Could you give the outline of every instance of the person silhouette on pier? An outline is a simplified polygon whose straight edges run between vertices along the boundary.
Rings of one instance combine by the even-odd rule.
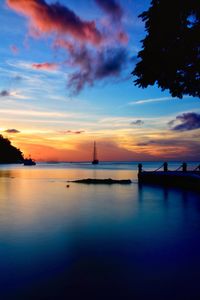
[[[187,163],[183,162],[182,166],[182,170],[183,172],[187,172]]]
[[[167,172],[168,170],[168,163],[166,162],[164,162],[163,166],[164,172]]]
[[[138,165],[138,173],[141,174],[142,172],[142,164],[140,162]]]

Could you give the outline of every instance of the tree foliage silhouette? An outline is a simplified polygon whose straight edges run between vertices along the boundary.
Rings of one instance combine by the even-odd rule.
[[[22,163],[24,159],[23,156],[22,152],[20,150],[13,146],[9,140],[10,139],[4,138],[1,134],[0,136],[0,163]]]
[[[168,89],[172,96],[181,98],[185,95],[200,97],[200,0],[152,0],[150,8],[139,16],[145,23],[145,28],[148,35],[142,41],[143,45],[142,49],[138,54],[139,61],[136,66],[132,74],[138,78],[133,82],[140,87],[145,88],[156,83],[163,90]]]

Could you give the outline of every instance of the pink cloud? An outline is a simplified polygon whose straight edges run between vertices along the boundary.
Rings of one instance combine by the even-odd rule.
[[[13,54],[18,54],[19,52],[19,50],[17,46],[15,45],[11,45],[10,48]]]
[[[52,71],[56,70],[58,67],[59,66],[55,63],[50,63],[47,62],[43,63],[36,63],[32,64],[32,68],[35,69],[39,70]]]
[[[83,20],[71,10],[67,7],[60,4],[58,2],[51,4],[46,3],[45,0],[6,0],[8,7],[23,15],[27,17],[30,23],[30,27],[34,35],[49,34],[53,33],[60,34],[66,34],[72,37],[81,42],[89,42],[92,44],[97,45],[101,43],[103,38],[94,21],[87,21]]]
[[[84,130],[74,131],[68,130],[64,130],[59,132],[62,134],[76,134],[74,135],[78,134],[81,134],[85,132]]]
[[[93,86],[97,81],[102,80],[108,77],[116,78],[120,77],[128,59],[128,55],[123,45],[128,43],[128,37],[126,33],[123,29],[122,22],[123,10],[116,0],[100,0],[96,1],[99,6],[108,17],[108,21],[107,25],[100,24],[103,34],[98,29],[95,22],[82,20],[78,15],[66,6],[56,3],[49,4],[44,0],[6,0],[8,7],[27,18],[30,26],[31,34],[38,38],[45,35],[53,34],[53,45],[54,49],[64,48],[66,57],[62,67],[63,71],[68,65],[72,71],[68,76],[67,86],[72,93],[78,93],[86,86]],[[43,62],[31,64],[33,69],[51,71],[56,70],[61,64]]]
[[[121,31],[119,33],[118,31],[117,38],[118,39],[120,43],[125,44],[127,44],[129,40],[129,38],[127,34],[125,32]]]
[[[53,46],[55,47],[53,48],[63,48],[71,53],[72,52],[74,52],[75,46],[72,42],[70,42],[67,40],[61,38],[57,38],[54,42]]]

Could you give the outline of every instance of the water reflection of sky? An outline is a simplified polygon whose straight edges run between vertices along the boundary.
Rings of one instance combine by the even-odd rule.
[[[106,299],[110,297],[129,299],[145,297],[153,297],[159,299],[178,299],[178,296],[190,299],[200,295],[198,284],[200,261],[200,199],[197,193],[175,189],[164,189],[159,187],[147,186],[139,187],[136,183],[126,186],[115,185],[111,186],[103,185],[99,186],[70,183],[70,187],[66,188],[66,178],[79,176],[88,177],[94,170],[29,169],[23,169],[2,170],[0,177],[0,253],[1,278],[0,286],[4,299],[60,299],[78,297],[89,297],[93,299]],[[115,175],[120,177],[125,175],[125,171],[117,171],[110,175],[109,170],[104,172],[104,176]],[[130,170],[126,170],[126,177],[130,176]],[[100,176],[98,169],[96,175]]]

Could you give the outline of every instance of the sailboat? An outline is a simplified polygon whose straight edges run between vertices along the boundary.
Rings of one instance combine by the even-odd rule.
[[[94,146],[93,155],[93,159],[92,164],[96,165],[97,163],[98,165],[99,161],[97,158],[97,152],[96,147],[96,143],[94,140]]]

